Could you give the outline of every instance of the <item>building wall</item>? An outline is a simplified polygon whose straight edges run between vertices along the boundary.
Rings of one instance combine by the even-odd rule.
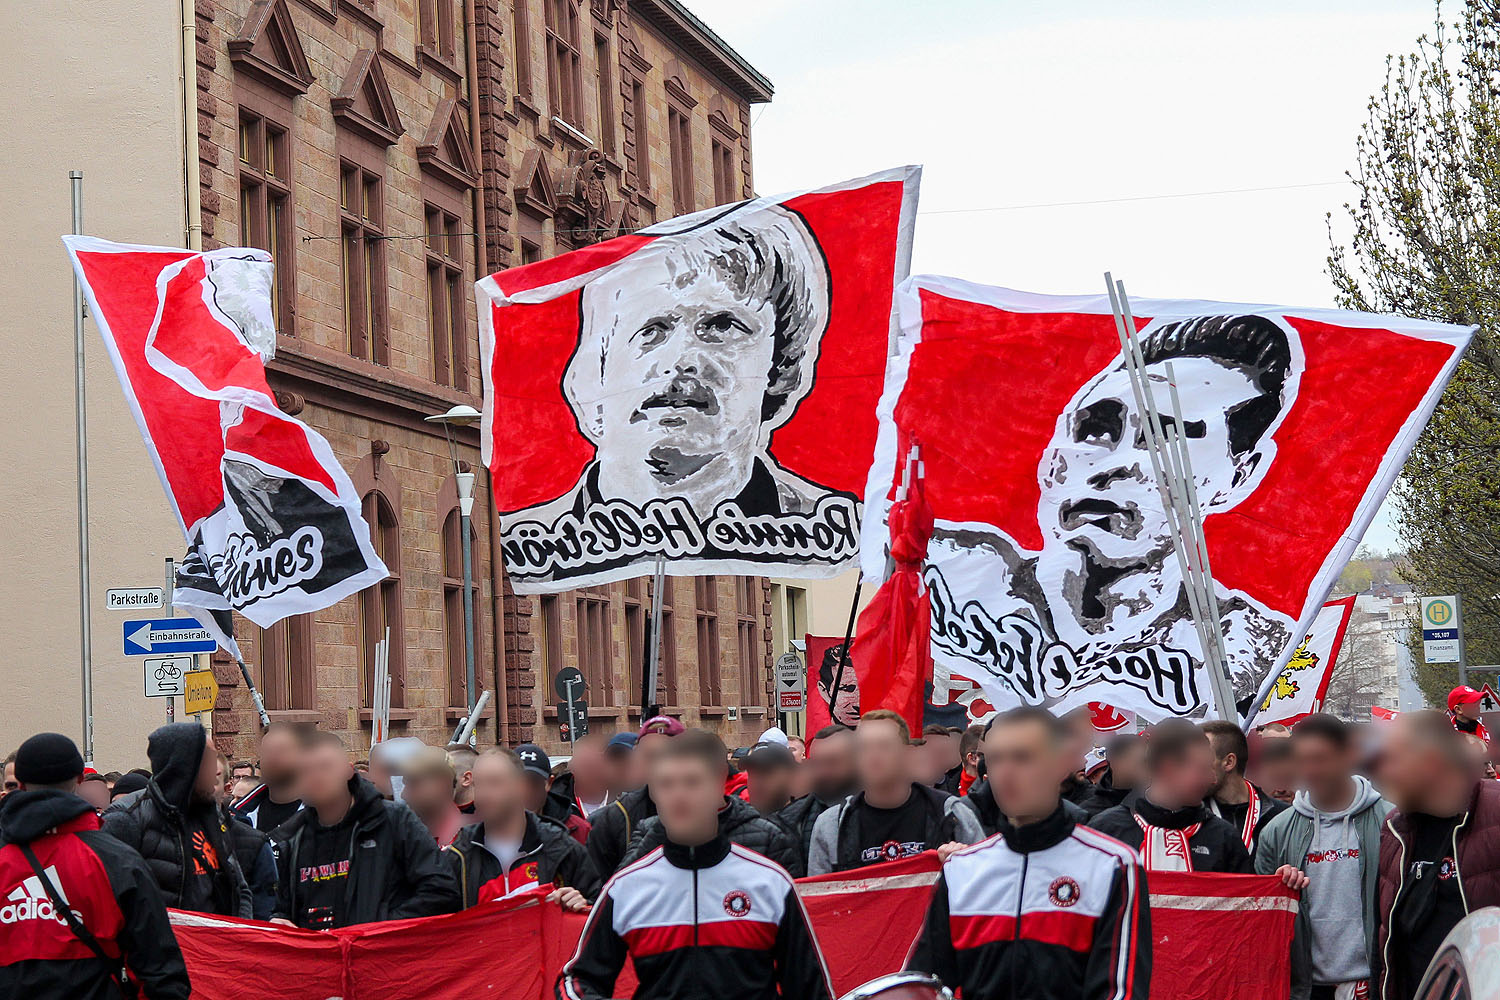
[[[69,230],[69,169],[83,170],[85,231],[117,241],[184,246],[185,216],[179,13],[177,3],[103,4],[72,0],[7,5],[7,57],[0,61],[0,91],[8,95],[0,152],[6,186],[0,206],[1,270],[9,304],[0,316],[0,413],[7,428],[7,468],[0,485],[7,526],[0,536],[0,644],[0,750],[7,752],[33,731],[56,730],[82,741],[74,396],[72,272],[58,237]],[[96,755],[101,770],[143,765],[145,735],[164,720],[165,703],[144,698],[141,660],[122,656],[121,621],[136,616],[103,610],[107,587],[162,586],[165,557],[181,557],[184,544],[92,321],[85,328],[90,489],[89,494]]]

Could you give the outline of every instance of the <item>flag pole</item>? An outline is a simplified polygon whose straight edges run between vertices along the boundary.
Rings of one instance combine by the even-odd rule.
[[[660,658],[661,628],[665,582],[665,555],[657,555],[653,569],[651,606],[646,638],[647,660],[645,675],[642,679],[642,697],[641,708],[643,721],[658,713],[658,674]]]
[[[89,525],[88,514],[88,479],[84,317],[85,308],[81,282],[74,268],[72,305],[74,325],[75,395],[78,547],[79,559],[80,636],[83,756],[86,766],[94,763],[93,677],[92,664]],[[72,234],[83,235],[83,171],[70,169]]]

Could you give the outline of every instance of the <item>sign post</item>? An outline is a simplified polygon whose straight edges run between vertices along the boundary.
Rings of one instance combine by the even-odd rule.
[[[1462,631],[1461,599],[1457,594],[1421,598],[1421,621],[1424,659],[1425,663],[1458,663],[1460,685],[1467,685],[1467,668]]]
[[[585,678],[576,667],[568,667],[558,672],[554,678],[554,690],[561,700],[557,706],[559,724],[563,735],[571,745],[588,733],[588,706],[584,698],[587,686]]]

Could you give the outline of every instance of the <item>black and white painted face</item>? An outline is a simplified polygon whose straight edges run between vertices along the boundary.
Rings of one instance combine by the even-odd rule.
[[[591,289],[585,300],[584,322],[610,324],[602,371],[602,453],[639,457],[659,484],[670,487],[692,476],[721,455],[741,465],[761,447],[761,412],[773,359],[775,314],[771,302],[748,301],[713,267],[687,266],[672,257],[643,255],[640,266],[622,268],[610,276],[608,289]]]

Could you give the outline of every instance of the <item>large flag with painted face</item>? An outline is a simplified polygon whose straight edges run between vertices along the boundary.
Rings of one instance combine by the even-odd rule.
[[[880,437],[867,491],[862,560],[866,579],[881,577],[888,543],[887,517],[905,454],[919,444],[935,524],[923,570],[930,596],[932,650],[937,665],[982,685],[997,708],[1031,703],[1063,711],[1097,700],[1152,720],[1214,710],[1203,659],[1108,298],[1102,295],[1044,296],[935,277],[916,277],[899,291],[900,343],[880,406]],[[1174,368],[1186,443],[1204,524],[1228,665],[1240,713],[1252,713],[1315,619],[1334,580],[1377,510],[1471,337],[1473,330],[1389,316],[1189,300],[1132,300],[1147,376],[1163,418],[1173,420],[1166,367]]]
[[[373,548],[356,491],[324,438],[278,408],[263,368],[276,347],[271,298],[272,262],[264,251],[237,247],[206,252],[112,243],[87,236],[63,237],[98,328],[189,548],[177,571],[174,605],[190,611],[236,657],[230,610],[265,628],[288,616],[324,608],[389,575]]]
[[[494,274],[477,283],[485,393],[483,447],[500,515],[502,555],[514,589],[523,593],[558,591],[642,575],[661,557],[669,573],[828,577],[854,565],[858,551],[860,509],[876,435],[875,409],[894,332],[893,290],[906,272],[920,169],[907,166],[813,191],[756,199],[679,217],[594,246]]]

